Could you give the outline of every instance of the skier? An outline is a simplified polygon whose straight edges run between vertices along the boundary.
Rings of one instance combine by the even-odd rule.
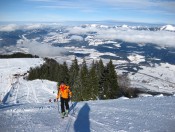
[[[68,103],[70,98],[72,97],[72,93],[69,88],[71,87],[68,86],[62,81],[59,87],[58,93],[57,96],[57,102],[60,98],[61,104],[61,114],[63,119],[65,115],[66,118],[68,116],[69,108],[69,103]],[[65,109],[66,106],[66,111]]]

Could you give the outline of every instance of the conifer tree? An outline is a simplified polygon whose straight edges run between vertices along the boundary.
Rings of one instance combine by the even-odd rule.
[[[97,60],[96,64],[96,68],[98,79],[99,84],[98,87],[99,85],[98,90],[98,97],[99,99],[103,99],[104,93],[104,88],[103,84],[104,80],[104,65],[102,59],[100,59],[99,62]]]
[[[101,91],[102,89],[101,93],[102,93],[101,99],[109,99],[110,98],[108,94],[109,90],[108,92],[109,88],[109,77],[108,74],[109,72],[107,68],[108,67],[104,67],[104,70],[102,74],[101,78],[100,82],[101,80]]]
[[[60,79],[58,80],[63,81],[67,84],[69,83],[69,72],[68,67],[65,61],[62,66],[61,64],[59,75],[60,73]]]
[[[53,75],[53,81],[60,82],[59,78],[60,74],[59,75],[60,69],[60,65],[59,64],[55,65],[56,66],[52,69],[54,70]]]
[[[76,58],[72,61],[72,65],[70,66],[69,73],[70,78],[69,83],[70,86],[72,87],[74,84],[77,77],[79,73],[79,67],[77,59]]]
[[[49,59],[45,59],[46,63],[39,67],[33,68],[30,69],[28,78],[29,80],[38,79],[47,79],[53,81],[59,82],[61,81],[65,81],[65,83],[71,86],[73,94],[73,99],[76,101],[90,100],[93,99],[93,100],[98,99],[113,99],[117,97],[118,95],[119,89],[117,79],[117,75],[115,70],[115,66],[113,64],[111,59],[108,64],[105,67],[102,60],[97,61],[96,63],[92,62],[91,66],[88,69],[85,59],[84,59],[80,69],[76,58],[73,60],[72,64],[69,70],[65,61],[63,64],[58,64],[55,60]]]
[[[113,64],[111,59],[107,65],[108,76],[107,74],[108,82],[108,88],[107,86],[108,90],[107,95],[110,99],[115,99],[117,97],[119,90],[117,79],[117,75],[115,70],[115,66]]]
[[[89,88],[90,98],[94,100],[96,100],[98,97],[99,84],[98,73],[97,75],[96,64],[95,65],[94,60],[91,65],[91,67],[89,73]]]
[[[88,100],[89,98],[89,93],[90,95],[89,89],[88,74],[88,70],[85,59],[84,58],[80,72],[81,88],[83,100]]]
[[[73,101],[83,101],[83,94],[82,96],[83,90],[82,92],[83,89],[82,88],[80,76],[77,76],[74,83],[72,87],[74,87],[72,89],[73,97]]]

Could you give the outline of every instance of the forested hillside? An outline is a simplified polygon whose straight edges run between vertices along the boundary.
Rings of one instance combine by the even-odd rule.
[[[39,67],[33,68],[30,69],[29,73],[28,80],[41,79],[47,79],[49,80],[58,82],[59,86],[59,82],[63,81],[68,85],[70,85],[73,92],[74,93],[73,100],[80,101],[88,100],[105,99],[114,99],[118,97],[119,95],[119,88],[117,78],[117,74],[115,70],[115,66],[113,65],[112,60],[109,61],[107,65],[104,65],[102,60],[96,61],[97,62],[92,62],[90,67],[88,67],[85,60],[83,62],[80,66],[78,64],[76,57],[72,62],[70,69],[65,62],[62,64],[57,63],[55,60],[51,59],[45,59],[45,63]]]

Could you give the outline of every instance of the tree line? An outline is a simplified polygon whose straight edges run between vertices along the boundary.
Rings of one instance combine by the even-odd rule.
[[[76,58],[75,58],[69,68],[65,61],[62,65],[58,63],[53,59],[45,59],[45,63],[39,67],[33,68],[30,69],[28,77],[28,80],[41,79],[45,79],[53,81],[59,82],[63,81],[70,86],[73,93],[73,100],[76,101],[96,100],[99,99],[114,99],[120,96],[120,92],[118,84],[117,75],[116,70],[115,72],[115,67],[111,59],[105,66],[101,59],[98,61],[92,62],[90,66],[87,66],[85,59],[83,60],[82,64],[78,65],[78,62]]]
[[[38,56],[24,53],[18,52],[16,53],[4,55],[0,55],[1,60],[3,57],[4,59],[7,58],[40,58]]]

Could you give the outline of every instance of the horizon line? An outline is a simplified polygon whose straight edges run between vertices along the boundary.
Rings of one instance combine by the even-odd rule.
[[[174,25],[175,25],[175,23],[170,23],[156,22],[158,23],[154,22],[143,22],[133,21],[129,21],[115,20],[66,20],[52,21],[25,21],[27,20],[22,21],[18,20],[20,21],[4,21],[0,20],[0,23],[14,23],[12,22],[17,23],[23,23],[21,22],[28,23],[55,23],[70,22],[92,22],[90,23],[95,22],[111,22],[126,23],[141,24],[164,24],[169,25],[167,24]]]

